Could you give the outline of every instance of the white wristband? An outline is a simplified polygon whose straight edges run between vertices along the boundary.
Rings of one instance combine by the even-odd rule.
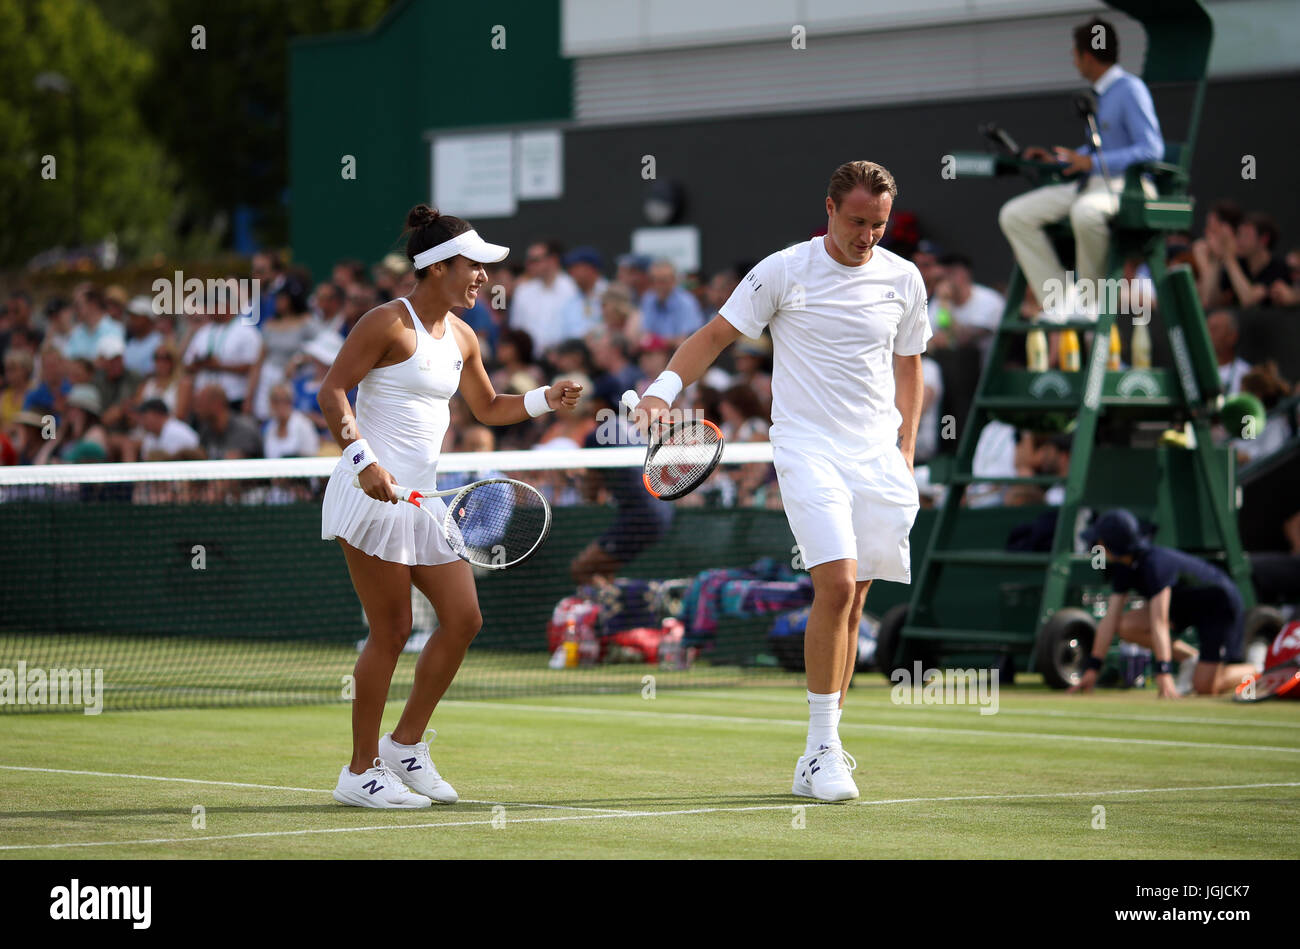
[[[344,450],[343,455],[355,475],[370,465],[378,462],[365,439],[358,439],[347,446]]]
[[[680,394],[683,387],[683,382],[678,373],[665,369],[657,378],[644,392],[642,398],[655,397],[662,399],[670,407]]]
[[[546,399],[546,394],[551,386],[543,386],[529,391],[524,396],[524,406],[529,415],[535,418],[552,410]]]

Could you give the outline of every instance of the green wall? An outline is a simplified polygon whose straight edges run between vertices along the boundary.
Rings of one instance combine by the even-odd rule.
[[[300,38],[291,45],[289,77],[289,142],[291,241],[295,259],[321,280],[335,261],[352,256],[370,264],[399,245],[405,214],[413,204],[431,201],[428,131],[570,119],[572,110],[570,62],[560,57],[560,0],[500,0],[491,4],[459,4],[409,0],[399,4],[369,33]],[[356,180],[345,180],[341,174],[343,155],[356,156]],[[493,26],[505,26],[505,49],[492,49]]]

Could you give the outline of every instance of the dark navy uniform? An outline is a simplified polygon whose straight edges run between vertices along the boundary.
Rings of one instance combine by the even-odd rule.
[[[1200,643],[1200,662],[1242,662],[1244,609],[1239,591],[1226,573],[1210,563],[1180,551],[1166,547],[1152,546],[1135,551],[1133,564],[1125,565],[1110,559],[1106,575],[1115,593],[1132,592],[1149,599],[1167,588],[1172,588],[1170,600],[1170,628],[1173,635],[1188,627],[1196,627]]]

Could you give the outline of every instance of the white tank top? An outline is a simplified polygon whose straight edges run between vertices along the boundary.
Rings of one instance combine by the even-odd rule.
[[[371,369],[359,383],[356,409],[359,430],[371,447],[379,464],[393,475],[398,484],[409,488],[431,490],[436,488],[436,471],[441,445],[449,423],[449,398],[457,391],[463,360],[449,321],[444,321],[442,338],[434,338],[416,315],[408,300],[403,296],[402,301],[413,319],[418,346],[412,356],[401,363]]]

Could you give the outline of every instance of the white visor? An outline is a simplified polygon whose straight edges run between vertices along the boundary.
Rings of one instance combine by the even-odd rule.
[[[460,255],[478,263],[500,262],[509,254],[509,247],[492,244],[484,241],[473,228],[451,239],[417,254],[413,261],[415,269],[423,269],[433,264]]]

